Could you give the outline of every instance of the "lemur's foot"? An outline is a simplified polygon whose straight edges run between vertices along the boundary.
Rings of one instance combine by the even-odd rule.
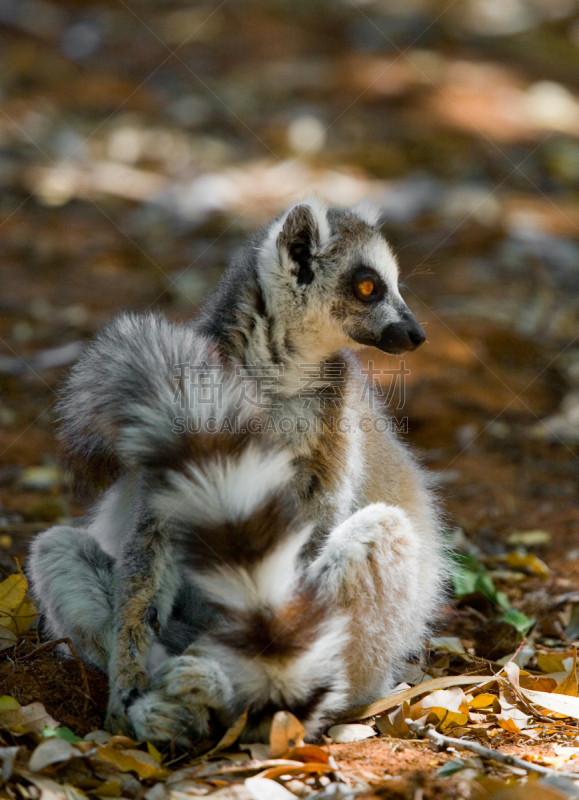
[[[194,710],[180,702],[168,697],[159,691],[149,691],[137,699],[128,710],[128,716],[136,739],[140,741],[148,741],[158,743],[174,743],[180,746],[189,747],[208,736],[209,728],[209,707],[200,706]]]

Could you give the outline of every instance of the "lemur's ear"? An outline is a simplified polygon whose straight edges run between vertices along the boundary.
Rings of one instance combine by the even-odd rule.
[[[329,227],[327,222],[325,209],[316,202],[305,202],[292,208],[283,222],[282,228],[277,237],[276,245],[283,265],[296,275],[298,284],[310,284],[314,277],[312,263],[315,252],[321,248],[329,238]]]
[[[372,227],[376,227],[380,221],[381,212],[377,205],[367,198],[365,198],[350,208],[351,212]]]

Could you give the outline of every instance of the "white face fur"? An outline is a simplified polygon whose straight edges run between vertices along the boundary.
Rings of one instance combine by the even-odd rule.
[[[377,227],[378,214],[372,206],[365,202],[344,210],[326,208],[316,198],[294,205],[272,223],[259,253],[258,268],[269,312],[294,345],[311,356],[322,358],[341,348],[368,345],[390,353],[400,353],[417,348],[425,339],[424,333],[401,297],[398,287],[398,267],[392,251]]]

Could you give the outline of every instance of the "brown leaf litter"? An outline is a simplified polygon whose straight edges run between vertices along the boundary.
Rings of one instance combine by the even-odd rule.
[[[275,714],[268,744],[237,745],[247,717],[247,709],[225,735],[204,753],[193,755],[169,748],[160,753],[152,743],[137,743],[124,736],[112,736],[102,730],[107,694],[106,678],[74,657],[63,658],[54,642],[40,645],[30,627],[34,619],[24,576],[20,571],[0,584],[0,615],[15,632],[17,643],[5,649],[0,662],[0,758],[3,763],[1,796],[19,800],[78,800],[82,797],[175,800],[202,795],[224,800],[275,800],[296,797],[475,798],[516,799],[520,787],[529,793],[525,797],[568,797],[545,780],[579,780],[579,707],[576,648],[530,651],[525,639],[505,665],[475,659],[450,637],[438,637],[439,655],[432,665],[415,665],[408,673],[413,685],[401,684],[389,696],[373,704],[352,710],[330,733],[348,744],[335,744],[326,736],[324,746],[304,744],[304,727],[292,714],[282,711]],[[515,661],[531,651],[535,670],[522,669]],[[20,629],[17,618],[24,608],[31,622]],[[462,674],[447,674],[453,668],[462,663]]]

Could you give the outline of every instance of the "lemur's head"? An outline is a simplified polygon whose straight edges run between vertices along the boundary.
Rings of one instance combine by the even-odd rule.
[[[378,215],[370,204],[363,203],[348,209],[327,209],[316,199],[294,205],[271,224],[259,253],[258,268],[268,304],[279,310],[290,326],[299,329],[301,337],[320,338],[332,350],[357,344],[374,346],[387,353],[397,354],[416,349],[426,338],[423,330],[400,295],[398,287],[398,269],[395,257],[377,226]]]

